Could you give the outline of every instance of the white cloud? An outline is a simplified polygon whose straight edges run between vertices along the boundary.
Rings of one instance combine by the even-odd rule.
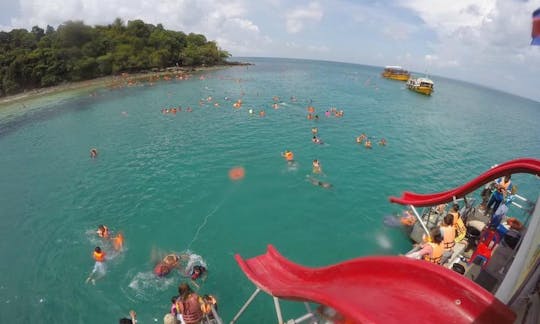
[[[438,42],[431,44],[431,51],[430,56],[426,56],[426,64],[430,64],[430,69],[433,74],[439,74],[460,79],[473,80],[482,84],[517,93],[522,93],[528,85],[516,83],[504,85],[499,81],[513,76],[517,80],[539,80],[540,68],[539,62],[540,56],[538,49],[531,49],[530,42],[531,20],[531,13],[537,7],[538,3],[504,0],[466,0],[440,1],[435,5],[430,0],[403,0],[400,5],[414,11],[422,19],[426,26],[436,34]],[[420,70],[424,67],[416,65],[416,69]]]
[[[297,33],[301,31],[304,27],[306,23],[313,22],[318,22],[322,19],[323,15],[323,11],[320,5],[316,2],[311,2],[307,7],[292,9],[286,16],[286,28],[289,33]]]
[[[402,0],[401,3],[402,6],[416,11],[426,24],[436,28],[441,32],[447,34],[454,32],[457,29],[464,27],[477,27],[484,23],[487,19],[492,19],[488,16],[494,11],[496,0],[463,0],[441,1],[434,2],[429,0]]]
[[[403,41],[409,39],[412,33],[418,29],[409,24],[397,23],[386,23],[382,29],[382,34],[389,38],[393,40],[399,41]]]

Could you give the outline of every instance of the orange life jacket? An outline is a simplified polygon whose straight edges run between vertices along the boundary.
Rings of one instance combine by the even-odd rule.
[[[216,299],[212,296],[210,294],[209,299],[210,300],[205,300],[202,298],[198,299],[201,304],[201,309],[203,312],[203,314],[208,315],[212,313],[212,306],[217,304],[217,303]]]
[[[287,161],[292,161],[294,157],[293,153],[289,151],[290,152],[285,153],[285,157]]]
[[[448,251],[452,250],[455,244],[455,231],[453,227],[454,226],[441,226],[441,230],[443,234],[443,247],[445,251]]]
[[[424,256],[424,260],[428,261],[435,264],[440,264],[442,255],[443,253],[443,249],[442,244],[432,243],[430,242],[426,244],[428,244],[432,247],[432,251],[431,255],[427,254]]]
[[[105,259],[105,253],[103,252],[99,253],[95,251],[93,253],[93,258],[94,258],[96,262],[103,262]]]
[[[460,242],[465,236],[466,232],[466,228],[458,212],[451,212],[450,214],[454,215],[453,221],[453,225],[456,233],[455,234],[455,240],[456,242]]]

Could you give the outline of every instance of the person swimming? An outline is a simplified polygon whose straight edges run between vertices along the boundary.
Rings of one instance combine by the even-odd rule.
[[[317,174],[322,172],[322,168],[320,162],[316,159],[314,159],[312,164],[313,168],[312,172]]]
[[[91,281],[94,285],[95,284],[95,280],[100,278],[104,276],[106,272],[106,269],[104,264],[106,255],[104,251],[98,246],[94,249],[93,256],[93,257],[95,261],[94,267],[92,271],[86,280],[86,284],[87,283]]]
[[[205,267],[201,265],[195,265],[192,272],[191,277],[192,280],[197,280],[197,279],[202,277],[203,279],[205,276],[207,271]]]
[[[381,146],[386,146],[387,141],[385,140],[387,139],[384,138],[380,139],[380,140],[378,144]]]
[[[286,150],[282,155],[286,160],[289,163],[294,163],[294,156],[293,152],[292,152],[288,150]]]
[[[96,158],[98,156],[98,152],[96,148],[92,148],[90,151],[90,157],[92,158]]]
[[[308,179],[313,185],[321,187],[327,189],[329,189],[333,187],[333,185],[327,182],[323,182],[313,177],[309,176]]]
[[[100,225],[99,225],[97,230],[96,232],[99,237],[104,238],[109,238],[110,235],[108,227],[102,224]]]
[[[366,139],[365,146],[366,148],[371,149],[372,147],[371,141],[368,139]]]
[[[318,128],[317,127],[313,127],[311,130],[311,131],[313,135],[317,135],[318,131]]]
[[[312,141],[313,143],[318,144],[323,144],[323,143],[320,139],[319,137],[315,136],[313,136]]]
[[[180,258],[178,255],[174,254],[170,254],[166,256],[154,267],[154,272],[158,277],[162,277],[168,275],[174,268],[179,266],[180,264]]]

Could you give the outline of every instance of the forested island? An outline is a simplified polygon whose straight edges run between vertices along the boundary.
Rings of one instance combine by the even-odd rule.
[[[81,21],[69,21],[60,25],[56,30],[48,25],[45,30],[35,25],[31,31],[24,29],[15,29],[9,32],[0,32],[0,97],[15,94],[26,90],[57,85],[65,82],[80,81],[127,72],[138,72],[173,67],[186,67],[209,66],[227,63],[226,59],[231,56],[227,51],[221,50],[214,41],[208,41],[204,35],[167,30],[160,24],[156,26],[137,20],[128,21],[126,25],[121,19],[117,18],[113,23],[105,26],[97,25],[93,27],[86,25]]]

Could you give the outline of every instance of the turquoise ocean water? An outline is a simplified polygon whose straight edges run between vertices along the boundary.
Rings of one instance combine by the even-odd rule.
[[[114,90],[100,89],[95,97],[84,93],[74,98],[43,99],[34,107],[0,109],[0,214],[2,245],[0,252],[0,323],[113,323],[135,308],[141,323],[161,322],[182,278],[177,272],[162,280],[152,277],[153,254],[189,250],[204,257],[210,272],[199,292],[217,295],[221,316],[229,322],[255,288],[236,265],[234,254],[250,257],[263,253],[270,243],[291,260],[309,266],[321,266],[364,255],[405,253],[411,245],[401,230],[383,226],[383,215],[399,212],[402,207],[390,204],[387,197],[409,190],[427,194],[456,187],[498,163],[521,156],[540,157],[540,103],[466,83],[434,77],[436,91],[430,98],[408,91],[401,82],[379,78],[381,68],[330,62],[278,59],[248,59],[256,65],[236,67],[204,73],[204,81],[196,75],[191,79]],[[107,262],[107,275],[94,286],[84,283],[93,265],[91,253],[95,245],[103,245],[93,232],[102,222],[115,231],[122,231],[126,237],[125,251]],[[272,323],[276,321],[271,298],[261,294],[239,323]],[[535,200],[540,192],[539,181],[530,175],[517,175],[512,178],[522,195]],[[320,159],[325,174],[317,178],[335,185],[330,191],[312,185],[305,177],[311,173],[311,160]],[[229,168],[243,165],[246,177],[237,183],[228,179]],[[375,142],[371,151],[355,143],[355,137],[365,132]],[[286,149],[293,150],[298,167],[289,169],[280,154]],[[282,303],[284,316],[291,319],[303,305]],[[318,127],[324,146],[311,143],[311,127]],[[326,117],[324,112],[332,107],[344,110],[344,118]],[[321,118],[317,121],[305,119],[310,101]],[[181,105],[184,110],[174,115],[161,113],[161,109]],[[249,108],[266,111],[266,118],[248,115]],[[89,148],[98,147],[99,158],[89,159]],[[233,101],[243,98],[242,109],[232,109]],[[375,143],[384,136],[389,144],[382,148]],[[199,100],[211,96],[213,101],[199,106]],[[272,107],[274,95],[281,103],[276,111]],[[193,112],[184,112],[187,106],[193,107]]]

